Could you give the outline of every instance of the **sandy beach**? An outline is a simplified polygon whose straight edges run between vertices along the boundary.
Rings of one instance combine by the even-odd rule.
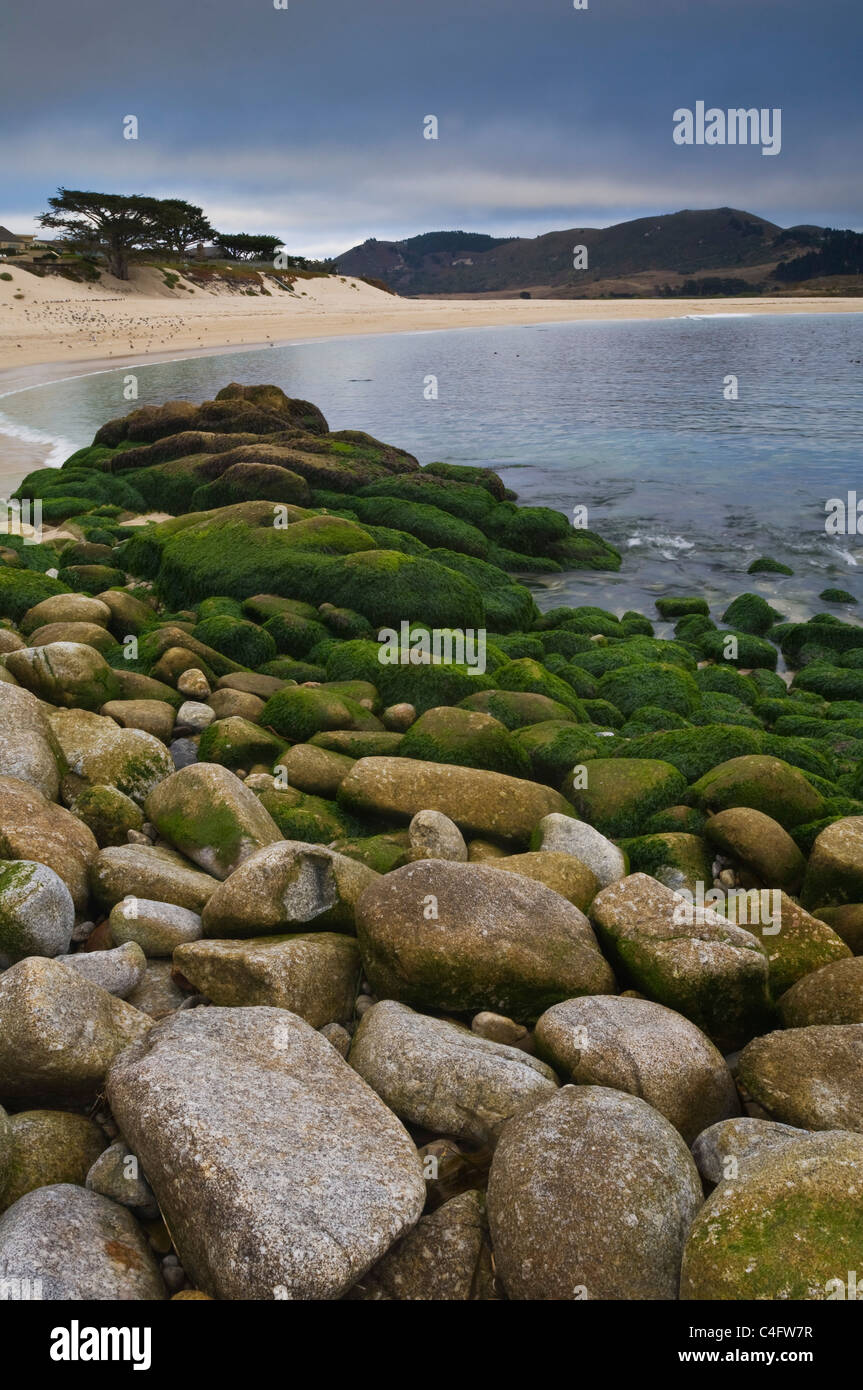
[[[181,279],[170,288],[155,267],[136,267],[127,283],[104,275],[99,285],[87,285],[56,276],[39,277],[12,266],[9,280],[0,280],[0,396],[52,381],[146,361],[151,362],[323,338],[581,321],[628,321],[731,314],[759,315],[863,312],[863,299],[810,297],[771,298],[614,300],[402,298],[350,277],[298,278],[292,294],[248,295],[222,285],[204,290]],[[39,441],[3,436],[0,464],[0,489],[10,490],[26,472],[46,461],[47,447]]]
[[[77,284],[56,276],[37,277],[13,267],[10,281],[0,281],[0,365],[4,390],[14,389],[4,370],[35,365],[76,364],[162,354],[193,353],[221,347],[266,345],[294,339],[588,320],[597,321],[672,318],[687,314],[863,313],[863,299],[818,297],[644,300],[405,299],[385,292],[358,280],[337,277],[297,279],[293,294],[251,296],[221,287],[214,289],[167,287],[156,268],[135,269],[131,282],[121,282],[105,275],[98,287]]]

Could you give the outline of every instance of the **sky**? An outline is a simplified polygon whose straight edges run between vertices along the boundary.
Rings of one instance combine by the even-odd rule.
[[[330,256],[372,236],[385,241],[441,228],[526,236],[690,208],[732,206],[786,225],[810,223],[863,229],[863,103],[860,78],[863,8],[858,0],[587,0],[586,11],[569,0],[287,0],[287,9],[266,0],[44,0],[6,11],[0,49],[0,223],[19,233],[40,230],[36,219],[57,187],[181,197],[202,206],[219,231],[276,234],[296,254]],[[781,109],[782,149],[774,158],[751,146],[680,146],[673,141],[674,112],[702,101],[709,107]],[[138,119],[138,140],[123,139],[124,116]],[[425,117],[438,121],[438,140],[423,138]]]

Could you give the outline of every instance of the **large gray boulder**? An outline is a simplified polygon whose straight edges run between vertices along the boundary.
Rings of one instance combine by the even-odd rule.
[[[167,1297],[159,1267],[142,1230],[126,1208],[86,1188],[64,1183],[39,1188],[22,1197],[0,1219],[0,1278],[22,1281],[43,1300],[71,1302],[160,1300]]]
[[[55,746],[44,707],[32,693],[22,688],[4,683],[0,687],[0,774],[17,778],[31,784],[51,802],[57,799],[59,783]]]
[[[119,1056],[108,1077],[108,1099],[123,1134],[143,1165],[175,1242],[180,1260],[195,1287],[219,1299],[336,1299],[346,1292],[421,1216],[426,1193],[417,1151],[400,1123],[322,1035],[289,1011],[264,1007],[226,1009],[211,1007],[183,1011],[155,1026],[148,1038]]]
[[[482,864],[422,860],[382,876],[367,889],[357,905],[357,930],[366,973],[378,998],[392,998],[420,1009],[475,1013],[483,1009],[503,1013],[521,1021],[535,1018],[554,1003],[577,994],[613,993],[616,984],[610,967],[600,952],[588,920],[578,908],[540,882]]]
[[[492,1160],[488,1191],[488,1210],[496,1267],[510,1300],[669,1300],[677,1297],[680,1265],[687,1233],[702,1201],[701,1183],[691,1155],[678,1132],[644,1101],[619,1091],[593,1086],[565,1086],[545,1102],[508,1122]]]
[[[734,1081],[722,1054],[692,1022],[674,1011],[647,1000],[614,996],[589,996],[565,1001],[550,1008],[537,1022],[535,1036],[538,1051],[564,1077],[576,1083],[611,1087],[640,1097],[666,1117],[690,1144],[705,1127],[740,1114],[740,1105]]]
[[[91,1102],[101,1089],[108,1066],[117,1054],[148,1031],[152,1021],[136,1009],[87,980],[74,969],[55,960],[33,956],[19,962],[0,975],[0,1101],[55,1100],[64,1104]]]
[[[248,857],[213,894],[202,913],[203,930],[206,937],[255,937],[269,933],[287,933],[302,928],[317,930],[353,931],[356,905],[362,893],[380,877],[363,863],[320,845],[280,839],[278,843],[262,848]]]
[[[506,1119],[554,1093],[558,1081],[552,1069],[523,1051],[485,1039],[452,1022],[419,1014],[399,1003],[387,1000],[377,1003],[365,1013],[354,1036],[348,1060],[395,1114],[406,1122],[480,1146],[495,1141]]]
[[[17,778],[0,776],[0,857],[11,860],[33,860],[54,870],[67,886],[77,909],[82,912],[86,909],[89,889],[88,872],[99,851],[97,841],[88,827],[68,810],[48,800],[30,783]]]

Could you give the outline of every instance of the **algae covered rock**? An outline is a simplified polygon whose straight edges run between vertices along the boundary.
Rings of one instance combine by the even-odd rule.
[[[843,1129],[863,1132],[863,1024],[816,1025],[773,1032],[754,1039],[741,1053],[738,1072],[741,1083],[769,1116],[781,1122],[812,1130]]]
[[[75,921],[75,906],[68,888],[58,874],[44,864],[25,860],[0,860],[0,953],[15,962],[29,956],[55,957],[68,950]]]
[[[636,834],[644,820],[659,809],[679,802],[686,790],[685,780],[673,765],[658,760],[619,758],[589,758],[576,771],[577,775],[566,787],[580,816],[605,835],[616,837]]]
[[[572,815],[572,809],[562,796],[547,787],[494,772],[390,757],[366,757],[358,760],[342,782],[339,793],[339,802],[355,812],[409,820],[420,810],[438,810],[453,820],[463,832],[526,843],[538,822],[552,812]]]
[[[489,715],[453,707],[440,707],[426,710],[406,732],[399,749],[400,756],[430,762],[477,768],[518,777],[527,777],[530,770],[529,757],[501,722]]]
[[[808,1135],[748,1159],[739,1179],[721,1182],[696,1217],[686,1244],[680,1286],[680,1298],[694,1300],[822,1300],[855,1296],[844,1291],[849,1271],[856,1269],[863,1236],[860,1183],[863,1166],[863,1136],[842,1132]]]
[[[276,824],[255,795],[227,769],[217,764],[200,763],[185,767],[165,778],[148,797],[145,806],[147,817],[174,847],[216,878],[224,880],[246,859],[257,850],[282,838]]]
[[[112,1069],[108,1082],[109,1101],[124,1135],[144,1167],[174,1239],[181,1263],[196,1288],[222,1299],[308,1299],[340,1297],[418,1221],[426,1195],[415,1147],[397,1119],[319,1033],[286,1009],[210,1007],[181,1012],[157,1025],[143,1045],[129,1048]]]
[[[174,967],[189,983],[219,1006],[269,1006],[288,1009],[317,1029],[328,1023],[350,1021],[359,984],[360,960],[356,939],[332,932],[321,931],[235,940],[200,940],[177,946],[173,956]]]
[[[128,842],[128,832],[132,830],[140,832],[144,823],[143,813],[139,805],[115,786],[95,784],[85,787],[75,798],[71,807],[74,814],[92,831],[100,848],[123,845]]]
[[[823,813],[824,799],[799,769],[780,759],[756,754],[733,758],[716,766],[697,781],[690,789],[689,796],[693,805],[714,813],[733,807],[747,807],[760,811],[787,829],[806,822],[817,820]]]
[[[119,728],[114,720],[84,709],[61,709],[51,715],[49,721],[52,733],[61,752],[67,774],[71,774],[77,786],[112,786],[141,805],[151,791],[174,770],[171,758],[163,743],[139,728]]]
[[[231,716],[213,721],[202,731],[198,748],[198,757],[202,763],[218,764],[231,769],[249,768],[260,763],[272,765],[279,756],[284,746],[283,741],[258,725],[243,717]]]
[[[645,872],[674,891],[685,889],[695,894],[700,884],[709,888],[712,884],[712,860],[702,836],[671,831],[628,838],[620,842],[620,848],[627,855],[632,872]]]
[[[723,853],[749,868],[764,884],[784,889],[789,893],[799,892],[807,862],[792,838],[778,822],[760,811],[745,807],[732,807],[709,818],[705,827],[705,834],[710,843]]]
[[[395,999],[416,1008],[459,1012],[496,1011],[520,1020],[535,1018],[554,1002],[577,994],[613,992],[615,986],[612,971],[600,953],[588,921],[577,908],[542,883],[481,864],[462,864],[425,859],[378,878],[362,895],[356,910],[357,931],[366,974],[377,997]]]
[[[770,895],[778,908],[773,917],[771,927],[761,931],[759,937],[769,962],[770,984],[775,998],[787,990],[797,981],[826,964],[851,957],[851,950],[827,924],[812,916],[783,892]]]
[[[757,937],[706,907],[690,904],[646,874],[634,874],[602,891],[593,902],[590,915],[611,958],[633,985],[649,998],[688,1017],[724,1051],[739,1047],[764,1028],[771,1017],[767,990],[768,960]]]
[[[836,821],[821,831],[816,838],[808,863],[802,891],[802,902],[807,908],[863,902],[863,816],[851,816]]]
[[[321,688],[288,687],[270,697],[261,714],[261,723],[285,738],[297,743],[307,742],[311,736],[320,732],[337,729],[371,732],[383,732],[383,724],[365,708],[350,698]]]
[[[739,1114],[740,1106],[734,1083],[724,1058],[702,1031],[680,1014],[648,1000],[625,997],[601,996],[567,1000],[554,1006],[539,1018],[535,1031],[537,1050],[565,1078],[579,1084],[610,1087],[640,1097],[668,1119],[689,1144],[709,1125]]]
[[[249,937],[288,932],[304,927],[324,931],[352,931],[356,906],[363,892],[378,879],[377,873],[353,859],[324,847],[295,841],[281,840],[254,853],[217,888],[202,913],[204,935],[211,938]]]
[[[482,1038],[453,1022],[427,1017],[389,999],[376,1004],[364,1014],[355,1034],[347,1060],[400,1119],[439,1134],[446,1134],[479,1146],[495,1140],[505,1122],[520,1110],[548,1097],[557,1087],[557,1080],[551,1068],[520,1050]]]
[[[105,1135],[94,1121],[82,1115],[56,1110],[33,1110],[20,1112],[10,1117],[11,1158],[5,1190],[0,1182],[0,1210],[10,1207],[28,1192],[57,1183],[70,1183],[83,1186],[89,1169],[106,1147]]]
[[[506,1126],[493,1158],[488,1189],[488,1210],[496,1267],[510,1300],[659,1300],[676,1298],[685,1237],[702,1200],[701,1185],[693,1160],[681,1136],[661,1114],[636,1097],[601,1086],[565,1086],[546,1101],[514,1119]]]

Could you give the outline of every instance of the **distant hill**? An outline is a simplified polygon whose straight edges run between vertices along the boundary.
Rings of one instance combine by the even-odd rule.
[[[810,225],[784,229],[754,214],[725,207],[706,211],[689,210],[620,223],[606,228],[574,228],[530,238],[499,238],[461,231],[428,233],[396,242],[371,239],[333,259],[339,273],[376,278],[403,295],[577,297],[638,297],[662,294],[750,294],[773,290],[792,293],[813,278],[833,275],[834,283],[825,282],[820,288],[854,292],[853,278],[863,292],[861,278],[841,273],[853,269],[853,263],[819,256],[828,229]],[[807,254],[804,279],[776,268]],[[587,269],[574,269],[574,248],[586,247]]]

